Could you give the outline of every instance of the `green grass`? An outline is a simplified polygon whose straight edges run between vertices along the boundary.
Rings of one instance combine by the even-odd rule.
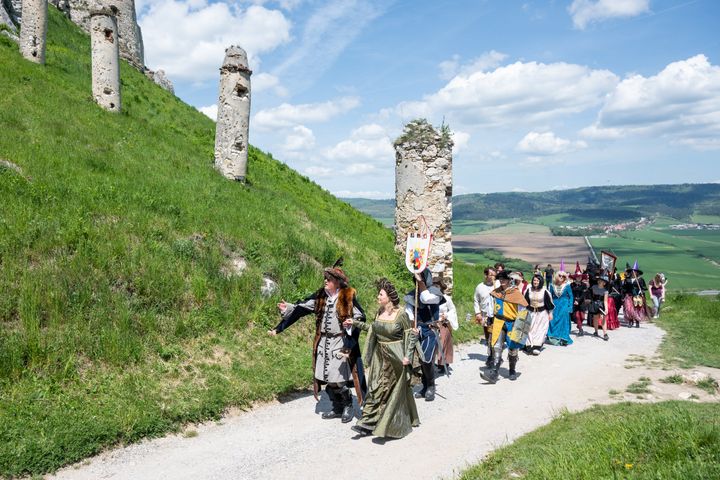
[[[696,386],[701,389],[714,396],[718,391],[718,382],[713,378],[709,376],[697,382]]]
[[[627,387],[625,391],[629,393],[638,394],[650,393],[652,391],[648,388],[651,383],[650,379],[646,377],[640,377],[638,381],[631,384]]]
[[[674,374],[667,377],[665,377],[659,380],[661,383],[672,384],[680,384],[684,383],[684,380],[682,376],[678,374]]]
[[[512,219],[495,219],[486,221],[468,220],[457,220],[453,219],[453,233],[457,235],[472,234],[481,232],[504,226],[515,221]]]
[[[496,250],[490,249],[458,248],[454,247],[454,259],[481,267],[479,270],[482,271],[485,267],[494,265],[497,263],[503,263],[508,270],[515,271],[520,271],[526,274],[533,271],[533,266],[528,262],[521,259],[505,257],[502,253]]]
[[[51,7],[46,67],[23,61],[15,44],[0,37],[0,157],[21,166],[23,174],[0,168],[0,465],[0,477],[44,473],[96,453],[108,446],[177,431],[183,424],[219,417],[229,405],[241,406],[309,385],[313,320],[305,320],[274,340],[265,334],[278,320],[275,303],[281,299],[295,300],[319,287],[322,268],[342,255],[362,305],[372,313],[375,295],[373,283],[381,275],[396,280],[399,289],[410,288],[409,275],[394,252],[392,232],[259,150],[250,148],[248,187],[224,180],[213,168],[214,123],[124,63],[122,69],[123,113],[112,115],[96,106],[91,96],[89,38]],[[250,266],[242,277],[226,277],[221,271],[231,253],[245,256]],[[278,293],[267,299],[258,294],[265,274],[280,284]],[[464,266],[456,267],[461,278]]]
[[[700,223],[715,224],[720,224],[720,216],[716,215],[711,215],[695,214],[690,217],[692,222]]]
[[[707,479],[720,477],[720,403],[700,404],[688,402],[665,402],[656,404],[633,404],[625,403],[609,406],[597,406],[580,413],[562,414],[549,424],[523,436],[510,445],[492,452],[483,462],[463,472],[460,478],[464,480],[487,479],[605,479]]]
[[[660,352],[667,361],[678,362],[683,366],[688,368],[697,365],[703,365],[720,369],[720,331],[717,327],[717,320],[720,316],[720,301],[716,298],[699,297],[692,295],[675,295],[668,298],[668,302],[659,319],[655,320],[661,328],[665,330],[666,334],[661,345]]]

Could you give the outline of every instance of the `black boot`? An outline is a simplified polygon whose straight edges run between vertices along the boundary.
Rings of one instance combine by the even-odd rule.
[[[352,396],[348,388],[346,386],[341,393],[341,399],[343,407],[341,415],[341,419],[342,423],[347,423],[351,421],[354,417],[354,410],[352,400]]]
[[[509,356],[509,380],[514,381],[517,379],[516,366],[517,365],[518,357],[516,356]]]
[[[498,381],[499,373],[500,366],[502,362],[502,358],[501,354],[496,357],[498,358],[493,358],[493,364],[488,368],[480,373],[481,378],[489,383],[494,384]]]
[[[435,387],[436,386],[432,385],[427,388],[427,390],[425,394],[425,401],[430,402],[434,400],[435,396]]]
[[[330,419],[341,418],[343,411],[343,405],[339,394],[336,388],[327,385],[325,389],[327,394],[329,398],[332,403],[332,410],[321,414],[321,419]]]
[[[494,356],[492,352],[492,350],[485,361],[485,366],[486,368],[490,368],[493,365],[494,361]]]

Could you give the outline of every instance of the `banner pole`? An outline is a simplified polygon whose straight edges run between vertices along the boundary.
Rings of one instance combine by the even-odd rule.
[[[419,287],[417,281],[417,279],[415,279],[415,292],[414,313],[414,328],[417,329],[418,305],[418,293]]]

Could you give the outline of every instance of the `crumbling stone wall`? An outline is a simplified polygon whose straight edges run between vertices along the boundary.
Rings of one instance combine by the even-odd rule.
[[[98,3],[92,5],[90,11],[90,25],[92,68],[92,86],[93,96],[98,105],[109,111],[117,112],[121,111],[119,50],[118,43],[118,28],[115,14],[118,10],[113,6]]]
[[[11,13],[12,11],[10,2],[6,0],[0,0],[0,25],[4,25],[11,28],[14,32],[17,26]]]
[[[449,129],[443,126],[439,132],[425,120],[421,119],[410,122],[405,127],[402,135],[395,141],[396,161],[396,208],[395,212],[396,250],[404,252],[408,232],[415,230],[414,224],[419,216],[423,215],[434,234],[428,265],[434,276],[443,278],[448,286],[448,293],[452,293],[453,280],[451,231],[452,223],[452,141]]]
[[[251,91],[250,77],[252,73],[248,66],[246,51],[237,46],[232,46],[227,49],[221,72],[215,145],[215,167],[227,178],[244,182],[247,174],[248,142]]]
[[[17,27],[21,21],[22,11],[22,0],[0,0],[5,10],[12,21]]]
[[[46,41],[48,17],[48,4],[47,0],[23,0],[22,5],[22,9],[25,13],[20,28],[19,43],[20,51],[24,58],[35,63],[44,64],[45,60]]]

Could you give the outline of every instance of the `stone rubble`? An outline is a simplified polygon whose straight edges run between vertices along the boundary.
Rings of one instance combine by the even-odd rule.
[[[14,20],[12,14],[11,16],[10,10],[5,4],[5,0],[0,0],[0,26],[6,26],[14,32],[18,31],[17,30],[17,25]]]
[[[269,277],[265,276],[263,279],[263,285],[261,288],[261,293],[263,297],[270,297],[278,291],[278,286],[276,282]]]
[[[160,69],[156,71],[148,71],[148,76],[157,84],[169,92],[174,94],[174,86],[170,79],[166,75],[165,70]]]
[[[451,232],[452,224],[452,140],[448,131],[437,132],[426,120],[415,120],[406,125],[402,135],[395,141],[396,159],[396,206],[395,215],[396,249],[404,253],[408,231],[414,230],[414,224],[420,215],[424,216],[434,235],[428,265],[434,276],[443,278],[446,282],[448,294],[452,293],[453,280]]]

